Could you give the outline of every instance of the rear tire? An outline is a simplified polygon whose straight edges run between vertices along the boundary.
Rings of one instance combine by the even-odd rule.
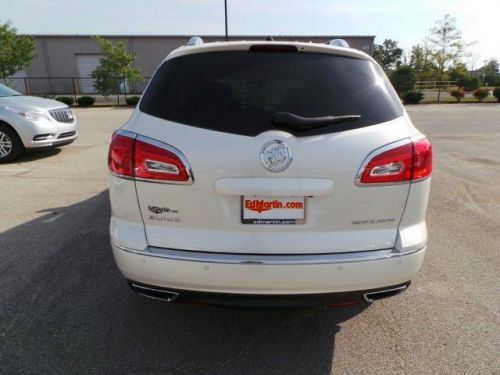
[[[0,163],[10,162],[16,159],[23,154],[24,148],[22,143],[17,133],[13,129],[6,125],[0,123]]]

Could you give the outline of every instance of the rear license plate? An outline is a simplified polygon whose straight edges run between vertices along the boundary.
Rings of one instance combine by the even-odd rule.
[[[305,197],[281,197],[259,196],[242,196],[242,223],[247,224],[301,224],[305,223]]]

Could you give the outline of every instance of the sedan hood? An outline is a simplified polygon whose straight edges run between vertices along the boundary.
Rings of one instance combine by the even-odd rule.
[[[33,110],[37,109],[40,110],[50,110],[58,108],[67,108],[68,106],[61,102],[55,100],[37,97],[31,96],[11,96],[9,97],[0,97],[0,106],[8,106],[19,107],[28,109]]]

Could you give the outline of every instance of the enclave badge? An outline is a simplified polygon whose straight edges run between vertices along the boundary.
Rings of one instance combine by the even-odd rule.
[[[280,172],[286,169],[290,164],[292,160],[292,153],[290,147],[284,142],[280,140],[275,140],[265,143],[260,152],[260,160],[263,166],[268,170],[272,172]]]

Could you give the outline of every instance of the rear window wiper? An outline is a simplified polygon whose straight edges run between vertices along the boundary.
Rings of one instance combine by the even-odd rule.
[[[361,115],[357,114],[342,115],[336,116],[310,117],[304,117],[288,112],[275,112],[272,117],[271,123],[275,126],[283,126],[295,129],[296,130],[308,130],[340,123],[357,120],[361,118]]]

